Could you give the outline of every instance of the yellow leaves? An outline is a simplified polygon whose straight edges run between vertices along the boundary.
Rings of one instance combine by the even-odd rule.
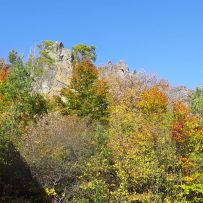
[[[190,176],[185,176],[184,178],[183,176],[183,181],[187,182],[188,183],[194,181],[194,178]]]
[[[105,81],[101,80],[97,80],[95,83],[95,85],[93,87],[93,92],[95,92],[97,96],[102,95],[100,96],[107,94],[107,90],[106,86],[107,88],[107,83]]]
[[[157,86],[155,86],[141,93],[138,101],[137,104],[138,109],[145,113],[161,113],[166,111],[167,107],[168,100],[166,96],[163,92],[161,92]]]
[[[45,191],[49,197],[50,196],[57,197],[58,195],[56,192],[55,188],[51,188],[45,187]],[[62,194],[65,196],[65,193]]]

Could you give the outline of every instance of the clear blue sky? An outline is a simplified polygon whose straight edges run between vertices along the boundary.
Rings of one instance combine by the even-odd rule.
[[[168,79],[172,85],[185,85],[191,88],[198,86],[203,86],[203,0],[0,0],[0,57],[6,57],[8,52],[13,48],[20,52],[28,53],[30,48],[44,40],[48,39],[56,41],[62,41],[67,48],[69,48],[78,43],[84,43],[97,46],[98,64],[103,64],[110,60],[115,63],[120,59],[124,59],[131,69],[144,69],[150,73],[154,73],[161,78]]]

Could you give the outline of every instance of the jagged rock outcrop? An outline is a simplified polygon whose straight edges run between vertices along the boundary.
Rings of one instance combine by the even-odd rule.
[[[110,61],[109,60],[108,64],[99,68],[100,70],[100,75],[102,78],[106,78],[108,76],[112,76],[112,75],[116,77],[123,78],[127,76],[129,76],[130,72],[127,64],[122,60],[120,60],[118,64],[114,64]]]
[[[184,86],[178,86],[176,87],[170,87],[168,91],[167,92],[168,97],[172,100],[177,101],[181,101],[187,104],[188,105],[189,105],[191,97],[193,93],[193,91]]]
[[[62,42],[55,42],[46,52],[53,62],[53,64],[49,64],[43,63],[42,70],[42,74],[39,76],[35,78],[34,89],[35,92],[37,92],[51,96],[55,95],[59,95],[61,89],[65,87],[69,84],[72,73],[71,52],[71,51],[65,48]],[[113,64],[112,62],[108,62],[108,64],[99,68],[100,76],[101,78],[105,78],[107,76],[112,76],[120,78],[129,77],[130,75],[131,74],[127,65],[124,61],[120,60],[118,64]]]
[[[50,64],[43,63],[42,73],[40,77],[35,78],[36,81],[34,85],[34,91],[44,94],[47,94],[51,96],[54,95],[58,95],[61,89],[67,86],[69,83],[72,71],[71,56],[71,51],[65,48],[64,47],[63,43],[59,42],[55,42],[52,46],[47,52],[48,56],[50,57],[53,62],[50,66]]]
[[[65,48],[62,42],[55,42],[46,52],[53,62],[52,64],[43,63],[43,72],[41,76],[37,77],[34,86],[34,91],[51,96],[60,94],[60,90],[65,87],[69,85],[71,76],[72,74],[71,51]],[[129,69],[127,64],[122,60],[115,64],[110,61],[105,65],[99,67],[100,78],[102,79],[117,78],[121,82],[122,86],[132,86],[136,84],[139,85],[143,83],[147,83],[142,87],[150,85],[148,86],[154,85],[160,83],[155,76],[151,77],[145,73],[139,72],[137,74],[131,73]],[[173,100],[180,100],[188,104],[192,95],[192,91],[185,87],[181,86],[179,87],[169,87],[166,92],[167,96]]]
[[[135,73],[130,72],[128,65],[122,60],[121,60],[116,64],[112,64],[111,60],[107,65],[106,65],[99,67],[100,78],[105,80],[108,81],[115,89],[115,84],[112,84],[110,83],[117,81],[116,84],[120,83],[120,85],[124,87],[129,86],[133,86],[133,84],[138,83],[138,75],[134,74]]]

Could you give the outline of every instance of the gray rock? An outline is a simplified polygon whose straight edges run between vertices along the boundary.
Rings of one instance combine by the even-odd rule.
[[[34,91],[51,96],[55,95],[59,95],[62,88],[66,87],[70,84],[70,80],[72,73],[72,69],[73,69],[71,61],[71,51],[65,48],[64,47],[63,43],[59,42],[55,42],[52,47],[47,53],[52,60],[53,60],[53,64],[49,65],[45,63],[43,65],[43,74],[39,77],[35,78],[36,80],[34,87]],[[116,78],[119,80],[123,87],[129,86],[128,87],[133,86],[137,84],[137,86],[141,84],[146,88],[148,86],[152,86],[159,83],[161,81],[157,81],[156,77],[151,77],[147,74],[138,73],[134,74],[130,72],[128,66],[125,62],[121,60],[117,64],[113,64],[110,60],[107,65],[99,66],[100,79],[112,78]],[[167,96],[172,100],[179,100],[189,104],[192,93],[192,91],[183,86],[178,87],[169,87],[166,92]]]
[[[130,74],[128,66],[123,60],[120,60],[118,64],[113,64],[110,60],[107,65],[103,66],[102,66],[98,69],[100,69],[100,77],[103,78],[107,78],[105,77],[110,76],[112,75],[116,77],[122,78],[129,75]]]
[[[176,101],[181,101],[188,105],[189,105],[193,91],[184,86],[179,86],[175,87],[170,87],[168,91],[167,90],[167,95],[171,100]]]
[[[72,72],[71,55],[71,51],[65,48],[64,47],[63,43],[59,42],[55,42],[52,48],[47,53],[49,57],[53,60],[53,64],[48,64],[44,63],[42,69],[42,75],[38,77],[35,78],[36,81],[34,85],[34,91],[44,94],[47,94],[51,96],[59,94],[60,90],[68,85],[70,81],[70,79]]]

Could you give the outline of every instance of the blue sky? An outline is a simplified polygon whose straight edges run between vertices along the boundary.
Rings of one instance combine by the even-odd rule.
[[[62,41],[67,48],[71,48],[74,44],[83,43],[97,46],[97,64],[104,64],[110,60],[115,63],[121,59],[125,60],[132,71],[134,69],[139,70],[143,69],[150,73],[154,73],[161,78],[167,79],[173,85],[185,85],[191,88],[198,86],[203,86],[203,0],[0,0],[0,57],[6,57],[9,51],[13,48],[20,52],[28,53],[30,48],[44,40],[48,39],[56,41]]]

